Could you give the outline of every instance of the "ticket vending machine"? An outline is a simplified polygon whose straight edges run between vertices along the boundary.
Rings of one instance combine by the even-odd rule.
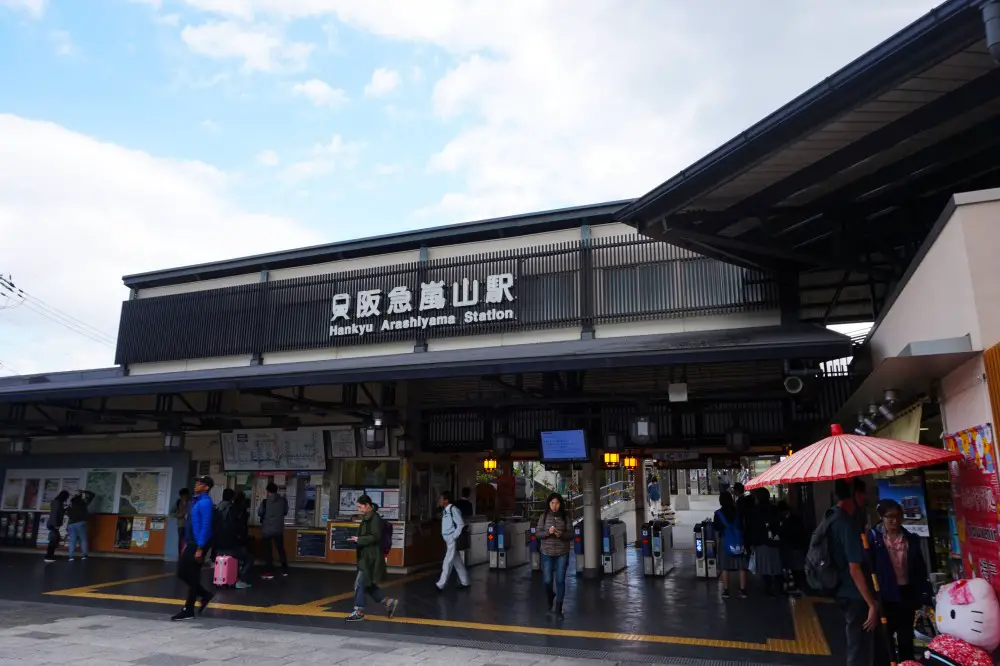
[[[487,542],[489,553],[489,569],[509,569],[528,563],[529,559],[529,521],[516,518],[515,519],[503,520],[490,523],[487,533]]]
[[[574,525],[574,554],[575,566],[577,575],[582,575],[585,567],[584,544],[584,538],[583,521],[581,520]]]
[[[643,525],[641,533],[641,545],[643,561],[643,573],[647,576],[665,576],[674,568],[672,548],[673,549],[672,526],[665,521],[653,521]]]
[[[627,567],[627,532],[625,523],[617,519],[602,520],[602,570],[604,574],[614,574]]]
[[[531,571],[539,571],[541,568],[540,543],[537,537],[535,526],[531,526],[530,529],[529,544],[529,548],[531,567]]]
[[[718,577],[718,566],[716,548],[717,542],[713,525],[711,520],[705,520],[694,527],[696,563],[696,576],[700,578],[714,579]]]

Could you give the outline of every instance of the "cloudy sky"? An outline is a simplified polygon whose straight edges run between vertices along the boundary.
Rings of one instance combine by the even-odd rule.
[[[0,375],[111,365],[124,274],[466,220],[639,196],[932,8],[934,0],[560,0],[112,0],[0,0],[0,271],[29,297],[0,299]]]

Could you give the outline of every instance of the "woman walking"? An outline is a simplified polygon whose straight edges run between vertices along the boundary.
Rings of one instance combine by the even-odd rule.
[[[915,613],[920,603],[931,598],[932,590],[918,537],[902,527],[903,509],[894,499],[882,499],[877,506],[877,512],[882,521],[869,531],[869,540],[873,549],[875,574],[878,580],[886,620],[885,629],[896,638],[899,662],[914,659],[914,627]],[[875,662],[890,663],[889,655],[883,654]],[[877,650],[884,652],[885,640],[877,640]]]
[[[755,566],[754,573],[763,580],[766,596],[774,596],[783,592],[783,572],[780,554],[779,522],[777,513],[770,504],[770,495],[766,489],[761,488],[754,491],[755,505],[747,520],[746,530],[748,543],[752,547]]]
[[[68,520],[68,560],[74,562],[76,547],[79,543],[81,549],[81,559],[86,560],[88,556],[87,520],[89,513],[89,506],[95,496],[93,492],[86,490],[82,490],[71,498],[67,512]]]
[[[563,498],[559,493],[553,493],[548,496],[547,509],[539,518],[536,529],[536,536],[539,541],[542,562],[543,582],[546,589],[548,612],[561,618],[565,593],[565,578],[568,565],[570,548],[573,538],[572,528]]]
[[[65,503],[69,497],[69,493],[63,489],[54,499],[51,504],[47,525],[49,535],[45,561],[47,563],[51,563],[55,561],[55,552],[60,543],[60,530],[65,517],[66,511]]]
[[[722,598],[729,598],[730,572],[739,572],[740,598],[746,598],[747,572],[747,557],[745,543],[743,518],[740,513],[732,496],[727,492],[722,492],[719,497],[720,507],[714,514],[713,524],[716,534],[721,535],[721,544],[718,550],[723,588]]]

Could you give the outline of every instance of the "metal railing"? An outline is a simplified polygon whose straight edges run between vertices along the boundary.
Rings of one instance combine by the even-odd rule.
[[[600,487],[599,505],[602,509],[615,503],[625,501],[631,501],[634,497],[634,483],[627,481],[618,481]],[[533,522],[546,510],[546,499],[537,500],[530,500],[520,503],[523,508],[523,514]],[[583,493],[576,493],[566,497],[568,508],[574,522],[583,518]]]

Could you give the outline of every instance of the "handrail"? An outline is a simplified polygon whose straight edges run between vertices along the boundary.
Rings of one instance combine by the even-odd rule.
[[[626,481],[618,481],[600,487],[600,495],[599,504],[601,508],[622,501],[630,501],[634,496],[634,483]],[[578,493],[565,498],[574,522],[583,518],[583,506],[582,493]],[[525,502],[525,514],[533,520],[545,510],[545,500],[532,500]]]

